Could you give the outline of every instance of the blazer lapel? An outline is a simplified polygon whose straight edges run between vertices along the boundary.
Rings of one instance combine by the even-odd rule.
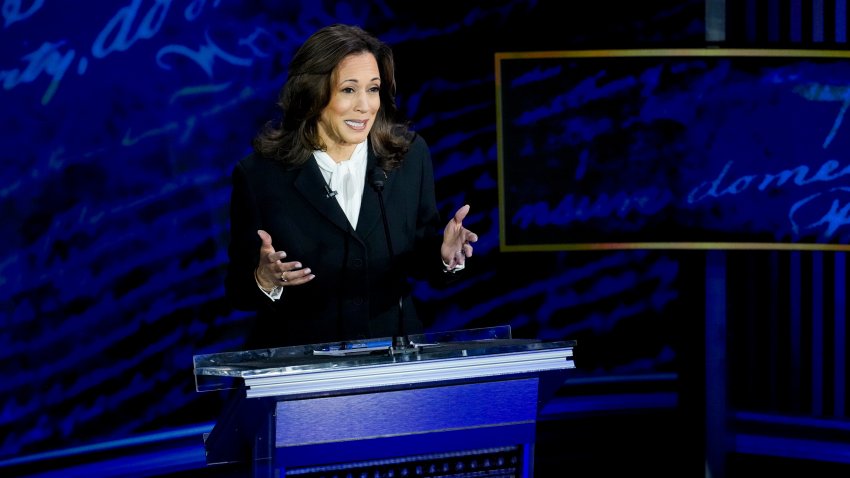
[[[377,167],[377,159],[373,152],[370,143],[367,161],[367,166],[364,191],[361,203],[361,207],[356,231],[359,237],[366,238],[372,233],[378,225],[382,223],[380,204],[378,198],[379,193],[373,187],[370,181],[370,172]],[[384,186],[383,197],[387,198],[387,188],[389,181],[387,180]]]
[[[301,168],[300,172],[294,182],[295,187],[305,198],[309,202],[324,216],[331,222],[343,230],[347,231],[351,229],[349,222],[342,209],[335,198],[327,196],[326,183],[315,161],[310,160]]]

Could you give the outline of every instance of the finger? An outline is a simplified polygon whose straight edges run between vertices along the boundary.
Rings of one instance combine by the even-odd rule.
[[[275,251],[272,245],[272,239],[270,235],[266,231],[262,230],[258,230],[257,232],[261,240],[261,244],[260,251],[261,254],[271,254]]]
[[[467,230],[465,242],[469,243],[473,243],[478,241],[478,235],[472,232]]]
[[[291,271],[284,274],[286,279],[285,284],[287,286],[295,285],[299,285],[303,284],[312,280],[315,276],[309,268],[300,269]]]
[[[469,244],[465,244],[463,247],[463,255],[467,258],[472,256],[473,252],[473,247]]]
[[[458,209],[454,216],[453,220],[458,223],[461,223],[468,213],[470,209],[470,205],[467,204]]]
[[[453,262],[457,265],[464,265],[465,263],[466,256],[464,250],[459,250],[456,254]]]
[[[281,285],[288,283],[297,277],[293,270],[288,270],[284,268],[280,268],[279,272],[277,272],[276,276],[276,280],[281,283]]]
[[[286,272],[290,274],[303,267],[301,263],[297,261],[290,262],[281,262],[279,269],[281,272]]]

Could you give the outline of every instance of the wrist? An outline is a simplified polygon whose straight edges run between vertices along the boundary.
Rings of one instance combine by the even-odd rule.
[[[266,287],[261,281],[258,273],[258,269],[254,269],[254,277],[257,284],[259,288],[265,292],[270,293],[274,290],[275,286],[273,285]]]
[[[450,263],[444,260],[442,261],[443,265],[443,272],[449,272],[454,273],[459,272],[465,268],[465,264],[458,263],[456,264],[452,267]]]

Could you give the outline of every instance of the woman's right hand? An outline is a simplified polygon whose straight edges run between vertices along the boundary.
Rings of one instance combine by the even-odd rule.
[[[276,251],[272,245],[272,238],[265,230],[257,230],[262,242],[259,252],[259,263],[256,273],[256,279],[261,287],[268,290],[276,287],[300,285],[308,282],[315,278],[310,269],[305,267],[298,261],[282,262],[288,255],[283,251]]]

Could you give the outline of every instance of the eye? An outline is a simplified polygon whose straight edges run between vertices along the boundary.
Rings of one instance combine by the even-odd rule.
[[[369,92],[374,93],[379,93],[380,91],[380,86],[373,86],[369,88]]]
[[[341,91],[342,93],[346,93],[349,94],[354,92],[355,91],[354,88],[350,87],[343,87]]]

